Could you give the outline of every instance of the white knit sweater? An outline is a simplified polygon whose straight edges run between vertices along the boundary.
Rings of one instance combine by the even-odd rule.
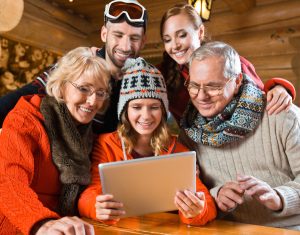
[[[202,180],[210,190],[214,198],[223,184],[228,181],[236,181],[236,177],[237,173],[253,176],[266,182],[278,192],[282,199],[283,203],[283,210],[280,212],[274,212],[266,208],[250,197],[245,197],[245,203],[237,207],[232,213],[223,215],[225,219],[247,223],[278,227],[283,227],[300,230],[300,109],[293,105],[289,112],[283,112],[277,115],[269,115],[265,112],[259,127],[252,133],[240,141],[218,148],[201,145],[197,144],[187,137],[182,130],[181,137],[181,141],[193,150],[197,151],[198,162],[200,163],[201,175]]]

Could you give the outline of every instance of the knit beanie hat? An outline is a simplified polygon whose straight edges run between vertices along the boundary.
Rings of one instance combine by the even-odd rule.
[[[157,68],[151,64],[147,63],[143,58],[139,57],[135,59],[128,58],[125,63],[124,67],[121,69],[124,73],[123,75],[118,106],[118,116],[119,120],[126,104],[133,99],[152,98],[161,100],[166,112],[168,113],[168,102],[166,86],[163,76]]]

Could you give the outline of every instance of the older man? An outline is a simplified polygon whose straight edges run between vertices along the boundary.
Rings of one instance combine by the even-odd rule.
[[[262,93],[248,78],[245,74],[241,74],[239,55],[233,48],[223,42],[212,42],[205,45],[195,51],[190,62],[190,78],[186,83],[191,100],[181,124],[183,129],[182,140],[192,149],[196,150],[202,179],[210,189],[211,193],[214,197],[223,218],[234,221],[300,230],[300,111],[294,104],[289,111],[271,116],[265,111],[265,100]]]

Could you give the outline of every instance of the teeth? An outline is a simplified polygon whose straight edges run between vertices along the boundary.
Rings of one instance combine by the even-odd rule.
[[[85,112],[91,113],[92,111],[92,110],[87,108],[81,107],[80,106],[80,110],[84,111]]]
[[[145,126],[149,126],[153,123],[147,123],[149,122],[146,123],[138,122],[140,125]]]
[[[115,52],[118,56],[126,58],[130,56],[130,53],[124,53],[119,51],[115,51]]]
[[[176,53],[175,52],[175,56],[180,57],[184,55],[185,53],[185,51],[181,51]]]

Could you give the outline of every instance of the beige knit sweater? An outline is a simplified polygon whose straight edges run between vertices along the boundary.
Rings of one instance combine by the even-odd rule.
[[[237,173],[251,175],[266,182],[278,192],[282,199],[284,209],[280,212],[274,212],[266,208],[250,197],[245,197],[245,203],[239,206],[231,213],[223,215],[225,219],[246,223],[266,225],[266,226],[283,227],[300,230],[300,112],[298,107],[294,106],[287,112],[283,112],[277,115],[269,115],[265,112],[261,123],[255,131],[240,141],[218,148],[201,145],[197,144],[187,137],[182,130],[181,137],[181,141],[189,147],[196,151],[201,171],[201,179],[209,189],[213,197],[215,198],[220,188],[225,182],[232,181],[236,181],[236,177]]]

